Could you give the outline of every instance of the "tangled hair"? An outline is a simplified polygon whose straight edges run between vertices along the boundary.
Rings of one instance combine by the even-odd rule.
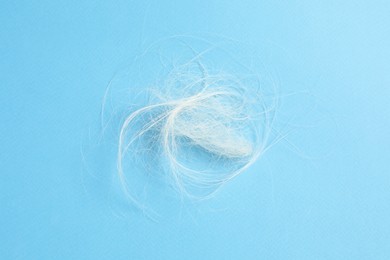
[[[147,90],[148,104],[135,110],[126,115],[120,128],[117,156],[117,169],[123,189],[130,199],[137,203],[129,188],[127,175],[132,173],[123,165],[127,161],[138,162],[137,157],[142,156],[143,152],[152,153],[154,157],[159,159],[152,162],[161,165],[158,171],[163,172],[170,185],[182,195],[189,198],[198,199],[208,198],[212,195],[225,183],[241,173],[256,161],[268,148],[273,119],[274,107],[267,104],[266,98],[259,87],[259,82],[248,76],[240,77],[219,71],[215,72],[207,69],[198,56],[190,61],[172,68],[162,81],[158,83],[158,88],[152,87]]]

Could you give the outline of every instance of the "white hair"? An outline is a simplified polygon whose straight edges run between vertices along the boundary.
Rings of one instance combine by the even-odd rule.
[[[241,78],[222,72],[211,73],[197,58],[190,62],[173,68],[159,86],[150,88],[148,92],[149,103],[126,115],[120,130],[118,143],[117,166],[119,177],[125,192],[136,204],[137,202],[128,187],[124,163],[128,156],[135,158],[138,154],[136,150],[153,151],[158,158],[169,181],[179,193],[187,197],[199,199],[209,198],[222,185],[241,173],[251,165],[266,151],[272,127],[273,115],[273,107],[268,105],[261,91],[247,82],[245,78]]]

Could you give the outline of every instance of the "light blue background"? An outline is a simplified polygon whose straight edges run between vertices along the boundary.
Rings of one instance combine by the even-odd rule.
[[[390,2],[377,0],[317,1],[222,1],[13,1],[3,0],[0,6],[0,259],[390,259],[390,253],[390,14]],[[282,142],[275,146],[252,168],[225,187],[216,198],[197,206],[191,213],[165,218],[156,223],[136,213],[126,217],[117,216],[97,192],[88,193],[82,178],[83,170],[80,148],[88,128],[98,116],[102,97],[109,81],[117,71],[150,43],[163,37],[181,34],[195,35],[201,33],[217,34],[246,42],[261,49],[266,41],[277,55],[271,66],[278,72],[281,88],[285,93],[309,91],[318,106],[308,119],[302,110],[300,121],[304,126],[289,137],[301,152]],[[289,104],[296,106],[298,101],[292,100],[281,108],[289,111]],[[307,127],[314,120],[315,127]]]

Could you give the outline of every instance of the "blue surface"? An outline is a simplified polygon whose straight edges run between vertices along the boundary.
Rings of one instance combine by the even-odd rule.
[[[0,259],[390,259],[390,254],[390,61],[390,1],[369,1],[248,1],[4,1],[0,2],[0,174]],[[85,139],[85,134],[99,115],[101,100],[110,78],[151,43],[163,37],[182,34],[195,35],[204,33],[215,34],[245,42],[271,54],[266,61],[277,74],[282,93],[310,93],[285,98],[280,109],[286,118],[298,114],[291,123],[295,130],[284,141],[277,144],[253,167],[223,188],[213,200],[205,202],[180,215],[172,214],[154,223],[137,212],[122,217],[107,198],[109,192],[104,183],[85,183],[83,162],[80,150]]]

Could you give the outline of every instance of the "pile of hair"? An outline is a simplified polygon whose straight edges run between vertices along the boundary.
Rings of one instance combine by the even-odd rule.
[[[240,77],[225,72],[208,70],[197,58],[187,63],[172,68],[162,80],[155,83],[159,87],[148,87],[148,103],[143,106],[133,109],[125,116],[120,129],[118,145],[117,166],[120,180],[127,195],[132,196],[129,188],[127,175],[132,173],[125,165],[130,159],[132,164],[142,161],[141,157],[147,153],[153,157],[152,164],[160,164],[151,168],[163,172],[166,180],[183,196],[199,199],[207,198],[211,195],[222,185],[247,169],[267,149],[269,136],[271,131],[272,115],[273,111],[266,103],[265,98],[256,82],[244,76]]]

